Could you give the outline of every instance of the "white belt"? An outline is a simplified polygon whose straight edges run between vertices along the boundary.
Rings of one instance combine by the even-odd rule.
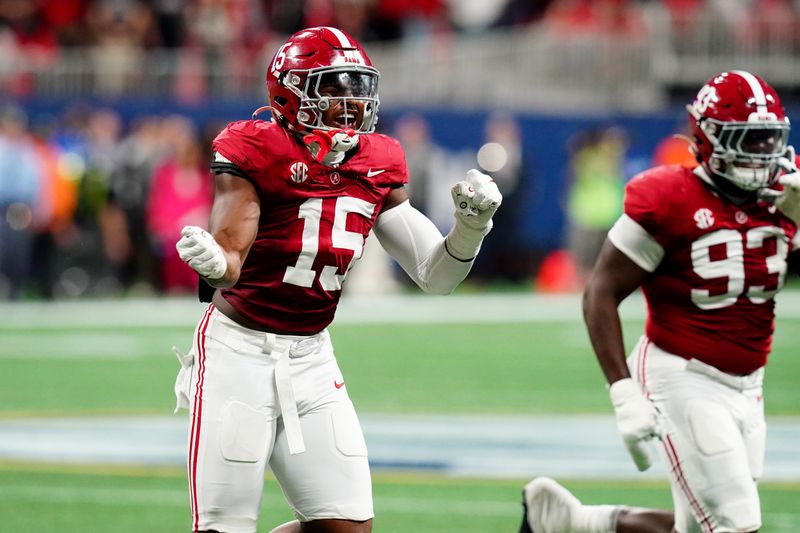
[[[696,359],[690,359],[686,365],[687,370],[703,374],[727,386],[739,391],[743,391],[762,387],[764,370],[763,367],[747,375],[740,376],[729,374]]]
[[[320,334],[297,341],[288,341],[288,339],[281,339],[273,333],[265,333],[265,341],[261,351],[266,354],[277,356],[274,373],[274,377],[278,400],[281,411],[290,454],[297,454],[302,453],[306,450],[301,429],[297,407],[292,384],[289,360],[305,356],[317,350],[321,341]]]

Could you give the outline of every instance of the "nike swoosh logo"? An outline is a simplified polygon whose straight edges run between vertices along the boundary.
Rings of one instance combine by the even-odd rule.
[[[367,178],[370,178],[385,172],[385,169],[377,170],[374,171],[371,169],[370,168],[367,174]]]
[[[344,381],[340,382],[334,381],[334,385],[336,389],[339,389],[343,387],[345,383]]]

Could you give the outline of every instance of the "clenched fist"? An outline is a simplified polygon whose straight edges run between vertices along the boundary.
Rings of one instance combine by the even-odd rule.
[[[785,157],[779,158],[778,164],[784,172],[779,178],[779,183],[783,185],[784,189],[782,193],[777,199],[775,203],[784,214],[800,225],[800,171],[797,167],[794,148],[790,147]]]
[[[460,181],[452,187],[451,193],[456,210],[456,218],[472,229],[482,230],[490,226],[492,217],[502,202],[502,196],[496,184],[491,177],[475,169],[471,169],[467,173],[464,181]]]
[[[225,275],[227,268],[227,261],[221,248],[212,235],[198,226],[185,226],[181,232],[182,237],[175,245],[181,259],[185,262],[201,276],[210,280],[216,280],[221,278]]]

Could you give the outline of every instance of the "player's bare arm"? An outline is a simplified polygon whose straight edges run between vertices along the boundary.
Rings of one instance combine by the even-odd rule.
[[[632,379],[626,361],[622,330],[618,309],[620,303],[644,282],[649,273],[637,265],[607,239],[602,248],[591,278],[584,293],[583,302],[585,321],[596,356],[609,385],[609,394],[614,410],[619,432],[638,470],[646,470],[651,466],[652,460],[647,441],[658,435],[658,419],[654,405],[644,397],[639,385]]]
[[[591,342],[602,370],[609,384],[630,376],[627,364],[618,307],[622,301],[640,286],[649,273],[637,265],[613,245],[610,241],[606,240],[601,251],[591,277],[583,294],[583,312]]]
[[[222,249],[227,261],[227,269],[223,278],[211,282],[213,287],[231,287],[238,281],[241,269],[257,233],[260,213],[260,201],[253,185],[246,179],[226,173],[216,174],[215,183],[216,191],[209,224],[209,231]]]
[[[408,200],[409,198],[407,191],[404,187],[400,187],[395,189],[389,194],[381,212],[385,212],[395,207]]]
[[[253,185],[246,179],[226,173],[218,173],[215,179],[215,198],[209,224],[209,232],[195,226],[184,226],[176,246],[181,258],[213,287],[225,288],[234,286],[239,278],[242,266],[257,233],[260,210],[260,201]]]

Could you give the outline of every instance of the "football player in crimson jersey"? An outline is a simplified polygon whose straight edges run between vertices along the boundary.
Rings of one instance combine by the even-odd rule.
[[[369,230],[425,292],[448,294],[467,276],[502,198],[491,178],[473,169],[452,189],[456,222],[444,238],[431,221],[409,204],[405,187],[408,177],[404,154],[397,140],[374,132],[378,109],[378,73],[359,44],[344,32],[330,26],[300,30],[276,51],[266,75],[272,121],[248,120],[229,124],[213,141],[216,193],[208,230],[186,226],[177,245],[181,258],[201,276],[211,302],[196,328],[192,351],[180,357],[182,365],[175,386],[179,406],[190,410],[188,465],[193,531],[256,532],[265,468],[269,465],[297,519],[276,528],[275,532],[371,532],[373,512],[367,453],[362,431],[335,358],[327,329],[335,314],[345,276],[362,251]]]
[[[536,478],[523,489],[525,514],[521,532],[549,533],[652,532],[756,532],[762,526],[756,482],[763,470],[765,439],[762,380],[774,329],[774,297],[784,284],[788,255],[799,247],[797,189],[800,182],[794,150],[788,146],[789,122],[774,89],[750,72],[730,71],[711,77],[688,108],[693,135],[693,150],[700,165],[693,170],[677,166],[655,167],[633,178],[626,187],[624,213],[610,231],[583,296],[584,316],[594,351],[607,381],[619,433],[639,471],[651,465],[649,439],[658,441],[670,478],[675,512],[613,505],[585,506],[563,487],[549,478]],[[644,334],[626,360],[618,308],[621,301],[641,286],[648,312]]]

